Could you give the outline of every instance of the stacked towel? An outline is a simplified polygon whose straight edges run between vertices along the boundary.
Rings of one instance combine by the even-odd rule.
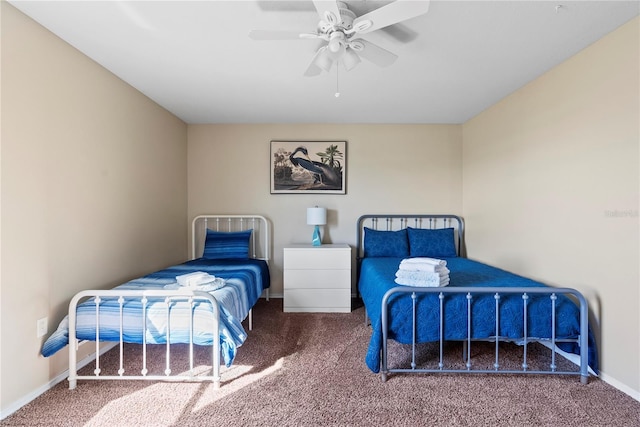
[[[205,272],[199,271],[176,276],[177,283],[171,284],[164,286],[165,289],[177,289],[181,287],[187,287],[194,290],[198,290],[210,292],[218,289],[224,286],[227,283],[224,279],[216,277]]]
[[[425,271],[438,271],[443,268],[446,268],[446,261],[438,259],[425,257],[416,257],[414,258],[407,258],[402,260],[400,264],[400,269],[416,270]]]
[[[400,285],[407,286],[438,287],[449,285],[449,270],[446,266],[446,261],[432,258],[420,257],[422,258],[408,258],[402,260],[396,273],[396,277],[395,282]]]
[[[199,286],[199,285],[213,281],[216,278],[205,272],[199,271],[190,273],[176,276],[176,280],[180,286],[191,287]]]

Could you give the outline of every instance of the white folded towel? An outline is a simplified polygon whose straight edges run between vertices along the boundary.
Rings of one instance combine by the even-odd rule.
[[[434,258],[424,257],[414,257],[412,258],[406,258],[401,261],[401,265],[412,264],[426,264],[435,265],[446,266],[446,261]]]
[[[177,283],[175,283],[164,286],[165,289],[178,289],[181,287],[186,287],[190,289],[210,292],[218,289],[222,287],[226,284],[226,280],[222,279],[201,271],[193,272],[176,276]]]
[[[198,285],[190,286],[181,286],[177,283],[168,284],[164,286],[164,289],[169,290],[175,290],[183,288],[187,288],[190,290],[196,290],[200,291],[211,292],[220,289],[226,285],[226,280],[216,277],[213,281],[204,283]]]
[[[213,282],[216,278],[208,273],[200,271],[194,272],[176,276],[177,281],[180,286],[189,287],[195,287],[206,283]]]
[[[399,267],[400,270],[417,271],[433,272],[437,272],[441,271],[446,268],[446,261],[429,258],[410,258],[401,260]]]
[[[405,278],[396,278],[394,282],[402,286],[425,287],[443,287],[449,285],[449,278],[447,277],[440,281],[416,280],[409,279]]]
[[[399,269],[396,273],[396,277],[401,279],[418,280],[423,280],[427,281],[436,282],[441,281],[446,278],[447,280],[449,277],[449,270],[445,268],[441,273],[424,271],[419,271],[401,270]]]
[[[443,268],[447,267],[425,264],[399,264],[399,270],[406,271],[417,271],[439,273]]]
[[[421,264],[399,264],[399,270],[404,271],[413,271],[432,272],[437,274],[445,271],[449,271],[446,266],[439,265]]]

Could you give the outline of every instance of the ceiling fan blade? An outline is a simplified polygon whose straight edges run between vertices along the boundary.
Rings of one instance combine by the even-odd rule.
[[[359,34],[365,34],[400,22],[424,14],[428,12],[430,0],[396,0],[394,2],[374,10],[357,18],[353,22],[353,26],[352,31]]]
[[[320,38],[320,35],[312,33],[302,32],[289,31],[273,30],[251,30],[249,33],[249,37],[254,40],[282,40],[305,39],[315,39]]]
[[[385,67],[391,65],[398,57],[397,55],[366,40],[362,39],[355,39],[350,42],[349,47],[355,51],[361,57],[381,67]]]
[[[334,25],[341,22],[341,15],[338,4],[338,1],[334,0],[314,0],[313,2],[316,9],[321,20],[330,24]]]

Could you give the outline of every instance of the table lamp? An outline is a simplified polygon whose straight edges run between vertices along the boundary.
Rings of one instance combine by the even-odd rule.
[[[307,208],[307,225],[314,225],[314,230],[312,238],[312,246],[321,246],[321,239],[319,227],[321,225],[326,225],[326,208],[316,207],[311,208]]]

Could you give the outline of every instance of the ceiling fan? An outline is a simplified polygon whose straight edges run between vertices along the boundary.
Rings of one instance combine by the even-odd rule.
[[[249,35],[252,40],[320,39],[328,42],[319,48],[304,74],[306,76],[317,76],[323,71],[329,72],[333,64],[341,63],[347,71],[352,69],[364,58],[379,66],[387,66],[391,64],[397,59],[396,55],[376,45],[361,36],[374,31],[426,13],[429,8],[429,0],[398,0],[360,16],[356,16],[354,12],[349,9],[346,1],[326,0],[314,0],[313,2],[320,19],[315,32],[301,32],[277,30],[252,30]]]

